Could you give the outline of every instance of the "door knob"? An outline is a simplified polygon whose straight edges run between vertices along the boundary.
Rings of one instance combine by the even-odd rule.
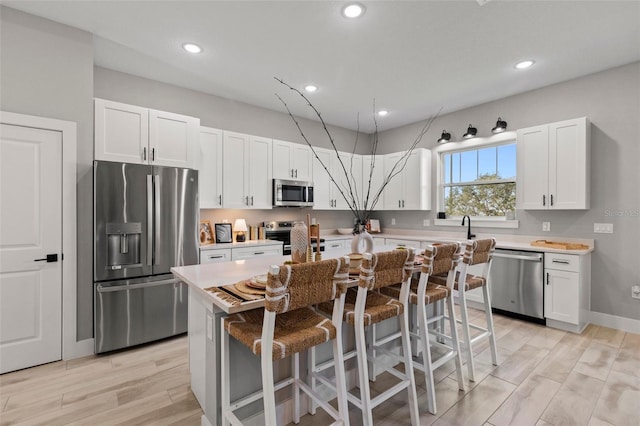
[[[35,259],[33,260],[37,262],[42,261],[46,261],[47,263],[56,262],[58,261],[58,255],[56,254],[47,254],[45,258],[37,259]]]

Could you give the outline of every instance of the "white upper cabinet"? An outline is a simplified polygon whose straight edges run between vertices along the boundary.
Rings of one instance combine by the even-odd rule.
[[[276,140],[273,140],[273,178],[293,180],[308,181],[312,180],[312,162],[313,154],[309,146],[305,145]]]
[[[349,210],[349,205],[343,196],[340,191],[350,200],[354,197],[360,198],[362,182],[362,156],[355,154],[340,152],[336,156],[336,151],[329,149],[315,148],[316,153],[322,162],[330,172],[335,182],[332,181],[325,169],[318,159],[314,158],[313,167],[314,197],[314,209],[319,210],[327,209],[338,210]],[[335,185],[339,185],[340,189]]]
[[[334,203],[332,189],[333,185],[326,170],[322,165],[318,159],[314,155],[313,163],[314,203],[314,209],[321,210],[334,209],[333,205]],[[319,148],[315,148],[316,154],[329,170],[331,170],[331,158],[335,155],[333,151]]]
[[[149,109],[96,98],[94,106],[95,118],[95,159],[109,161],[142,164],[148,164],[148,125]]]
[[[360,194],[361,194],[361,207],[364,208],[364,204],[367,199],[367,191],[368,193],[368,202],[366,207],[370,209],[377,194],[383,183],[385,177],[384,170],[384,156],[380,155],[364,155],[362,158],[362,182]],[[384,194],[381,194],[373,210],[382,210],[384,205]]]
[[[193,168],[197,167],[196,156],[198,149],[198,139],[199,119],[192,117],[144,108],[96,98],[94,107],[95,117],[95,159],[100,160],[131,163]]]
[[[238,133],[223,131],[223,178],[222,203],[224,208],[244,209],[248,208],[261,209],[272,209],[272,167],[272,143],[271,139],[264,138]]]
[[[590,177],[589,173],[590,161],[590,136],[588,121],[585,117],[517,130],[517,209],[555,209],[559,210],[580,209],[589,209]]]
[[[396,174],[385,187],[383,205],[385,210],[430,210],[431,206],[431,171],[431,151],[421,148],[417,148],[412,151],[406,159],[406,165],[402,158],[406,152],[391,153],[384,156],[384,177]]]
[[[222,204],[223,152],[223,148],[222,144],[223,134],[222,130],[205,127],[200,127],[199,142],[199,154],[197,157],[199,164],[198,168],[199,172],[199,200],[200,208],[206,209],[221,208]]]
[[[149,136],[150,164],[167,166],[191,168],[197,167],[196,155],[198,148],[198,134],[201,121],[197,118],[161,111],[149,109]]]

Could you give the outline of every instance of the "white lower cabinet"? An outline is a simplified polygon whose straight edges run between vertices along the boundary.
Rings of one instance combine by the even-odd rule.
[[[545,253],[545,259],[544,280],[545,284],[544,293],[544,311],[547,325],[575,332],[581,332],[588,323],[588,312],[590,308],[590,255],[571,255],[560,253]]]
[[[200,254],[200,264],[211,263],[215,263],[228,261],[232,260],[231,249],[201,249]]]
[[[272,245],[270,241],[268,244],[262,243],[257,244],[247,243],[240,243],[244,245],[240,247],[219,247],[223,244],[203,247],[200,250],[200,264],[232,261],[251,258],[258,256],[273,256],[282,255],[283,247],[281,242],[274,241]]]
[[[282,244],[277,245],[263,246],[252,247],[236,248],[231,249],[231,260],[238,260],[251,258],[259,256],[267,256],[282,255]]]

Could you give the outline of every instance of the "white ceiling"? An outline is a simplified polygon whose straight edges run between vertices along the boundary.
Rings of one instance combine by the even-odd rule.
[[[640,1],[494,1],[481,5],[476,0],[440,1],[361,1],[367,8],[363,17],[347,21],[339,12],[346,2],[326,1],[21,1],[1,0],[4,5],[88,31],[95,35],[95,63],[100,66],[284,112],[274,93],[282,95],[296,115],[314,118],[304,102],[274,80],[274,75],[299,88],[311,82],[321,88],[309,97],[329,124],[356,129],[356,116],[360,113],[360,131],[372,132],[372,103],[389,110],[389,116],[378,119],[379,130],[383,130],[422,120],[443,107],[443,113],[449,112],[640,60]],[[204,52],[196,57],[182,50],[181,45],[189,40],[204,47]],[[530,58],[537,63],[525,72],[514,69],[515,62]]]

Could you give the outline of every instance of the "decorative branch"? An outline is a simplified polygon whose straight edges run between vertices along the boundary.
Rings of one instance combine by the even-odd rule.
[[[382,195],[384,189],[394,177],[403,171],[412,153],[420,142],[442,110],[442,108],[434,115],[425,120],[423,127],[408,149],[402,153],[400,157],[394,164],[388,174],[384,177],[380,188],[372,194],[371,189],[375,168],[377,150],[379,141],[378,134],[378,126],[375,113],[375,99],[373,103],[373,111],[374,131],[371,143],[371,154],[367,189],[361,209],[360,206],[360,197],[357,190],[355,177],[353,173],[353,163],[358,143],[360,133],[359,114],[357,116],[357,129],[348,171],[341,157],[334,140],[320,112],[301,91],[291,86],[279,78],[274,77],[274,79],[299,95],[307,104],[318,118],[338,160],[346,181],[346,188],[342,187],[336,180],[325,163],[321,159],[305,134],[296,118],[292,113],[286,102],[276,93],[275,95],[285,108],[289,116],[295,124],[303,139],[310,148],[316,159],[324,169],[357,220],[358,224],[365,224],[369,219],[372,212]],[[372,196],[371,203],[368,202]]]

